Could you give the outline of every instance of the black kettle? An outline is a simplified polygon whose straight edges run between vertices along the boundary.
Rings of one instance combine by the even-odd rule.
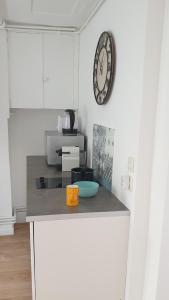
[[[71,109],[66,109],[65,112],[69,115],[70,123],[70,128],[65,128],[61,129],[63,130],[63,134],[77,134],[77,129],[74,129],[75,117],[75,111]]]

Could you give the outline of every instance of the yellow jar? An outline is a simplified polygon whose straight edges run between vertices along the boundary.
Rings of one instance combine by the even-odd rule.
[[[67,206],[69,206],[73,207],[78,205],[79,203],[79,187],[76,185],[68,185],[66,188],[66,202]]]

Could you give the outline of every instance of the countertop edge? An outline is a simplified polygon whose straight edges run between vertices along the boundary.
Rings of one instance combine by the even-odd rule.
[[[32,216],[26,216],[26,222],[35,222],[57,220],[77,219],[85,218],[89,218],[108,217],[113,217],[119,216],[117,217],[124,216],[130,216],[130,211],[128,210],[124,211],[118,211],[100,212],[95,212],[89,213],[91,212],[85,213],[81,213],[63,214],[46,215]]]

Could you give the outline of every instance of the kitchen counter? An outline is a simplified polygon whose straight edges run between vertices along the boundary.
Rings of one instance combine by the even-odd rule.
[[[63,219],[90,217],[106,216],[119,215],[117,216],[125,215],[129,215],[129,211],[113,194],[109,192],[104,188],[100,186],[98,194],[92,198],[80,198],[79,206],[72,208],[66,206],[66,193],[65,188],[49,189],[37,189],[36,184],[36,178],[43,176],[52,178],[53,177],[58,177],[62,176],[62,172],[58,172],[56,168],[47,165],[45,156],[28,156],[27,159],[27,203],[26,220],[27,222],[38,221],[43,221]],[[64,176],[70,176],[70,173],[65,173],[64,171]]]

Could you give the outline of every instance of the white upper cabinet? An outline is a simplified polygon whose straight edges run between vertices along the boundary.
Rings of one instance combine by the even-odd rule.
[[[10,106],[13,108],[43,108],[43,89],[42,72],[43,68],[42,61],[42,45],[41,34],[37,33],[17,32],[9,32],[8,35],[9,59],[9,70],[10,92]]]
[[[8,33],[9,61],[10,96],[10,104],[12,108],[39,108],[62,109],[71,108],[77,109],[78,105],[78,99],[77,95],[78,87],[78,39],[76,34],[70,33],[46,33],[18,32],[12,31]]]
[[[76,80],[74,71],[76,67],[75,61],[76,59],[75,47],[76,43],[75,37],[71,34],[61,33],[62,34],[52,33],[44,33],[43,36],[44,62],[44,102],[45,108],[56,108],[61,109],[72,108],[76,108],[77,104],[76,100],[77,100],[75,88],[75,82]]]

